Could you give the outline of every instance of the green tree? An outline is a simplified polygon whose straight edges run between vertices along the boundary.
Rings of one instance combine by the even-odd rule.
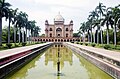
[[[109,44],[109,25],[110,25],[112,29],[113,27],[114,22],[112,18],[112,13],[110,8],[107,8],[106,12],[107,13],[103,15],[105,16],[101,24],[102,26],[106,25],[107,29],[106,28],[107,36],[107,44]]]
[[[39,35],[39,33],[41,30],[39,26],[35,26],[34,31],[35,37],[38,37]]]
[[[0,45],[2,45],[2,19],[3,17],[7,17],[8,15],[8,10],[9,12],[8,8],[12,5],[10,3],[6,2],[4,1],[6,0],[0,0]]]
[[[14,10],[13,9],[9,9],[8,14],[7,20],[8,19],[9,20],[8,31],[8,45],[10,42],[10,25],[13,20],[14,14],[13,15]]]
[[[17,17],[17,22],[19,30],[19,42],[20,44],[21,36],[21,28],[24,28],[26,23],[25,23],[27,19],[28,15],[24,12],[20,11],[17,16],[16,19]],[[24,41],[24,35],[22,41],[23,43]],[[22,32],[22,34],[23,34],[23,33]]]
[[[16,8],[13,13],[14,16],[13,17],[14,31],[14,43],[16,43],[16,33],[18,24],[17,19],[18,12],[18,8]]]
[[[83,32],[82,33],[83,38],[83,42],[85,42],[85,37],[86,27],[86,23],[84,22],[82,23],[81,24],[81,25],[79,29],[79,31]]]
[[[95,22],[95,21],[99,16],[96,11],[92,11],[91,13],[90,11],[90,14],[88,18],[89,23],[91,32],[91,43],[92,41],[92,36],[93,32],[92,34],[92,28],[95,28],[96,23]],[[94,35],[94,44],[95,42],[95,33]]]
[[[2,40],[5,44],[6,43],[8,42],[8,26],[3,26],[5,27],[1,30],[3,30],[2,33]],[[10,38],[12,42],[13,40],[13,36],[14,30],[13,32],[13,27],[10,27]]]
[[[119,9],[120,5],[118,6],[114,6],[116,7],[112,8],[112,17],[114,21],[114,44],[116,47],[117,40],[116,42],[116,37],[117,33],[116,35],[117,29],[117,24],[120,20],[120,7]]]
[[[79,36],[78,33],[73,33],[73,37],[78,37]]]
[[[103,15],[105,10],[107,10],[105,8],[107,7],[102,4],[104,3],[99,3],[99,5],[95,8],[97,9],[95,9],[100,17],[99,16],[99,21],[100,21],[101,21],[102,15]],[[101,39],[101,44],[103,44],[102,31],[102,29],[101,25],[98,26],[100,26]],[[102,22],[99,22],[99,25],[101,23]]]

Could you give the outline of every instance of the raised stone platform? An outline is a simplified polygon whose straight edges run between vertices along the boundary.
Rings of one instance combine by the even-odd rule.
[[[107,73],[117,79],[120,79],[120,57],[119,59],[120,55],[120,52],[117,52],[103,49],[99,48],[92,47],[88,46],[78,45],[80,44],[75,44],[67,42],[68,43],[62,43],[72,49],[74,51],[78,53],[86,59],[95,65],[99,68]]]

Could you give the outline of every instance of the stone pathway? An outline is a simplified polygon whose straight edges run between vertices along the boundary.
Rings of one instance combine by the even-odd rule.
[[[97,48],[88,46],[84,46],[79,44],[75,44],[67,42],[67,44],[71,44],[70,45],[78,47],[89,51],[92,52],[99,54],[111,59],[116,60],[120,62],[120,52],[112,51],[100,48]]]
[[[8,50],[4,50],[0,51],[0,59],[2,59],[2,58],[10,56],[16,54],[26,51],[33,49],[38,47],[43,46],[47,44],[50,44],[50,42],[48,43],[46,43],[33,45],[21,47],[9,49]]]

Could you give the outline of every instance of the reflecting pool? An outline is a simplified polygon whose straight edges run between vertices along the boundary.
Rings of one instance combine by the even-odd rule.
[[[70,49],[65,47],[66,46],[60,45],[54,45],[52,46],[44,52],[42,53],[26,65],[16,72],[8,77],[7,79],[113,79],[113,78],[104,72],[102,71],[98,68],[90,63],[85,59],[78,54],[74,52]]]

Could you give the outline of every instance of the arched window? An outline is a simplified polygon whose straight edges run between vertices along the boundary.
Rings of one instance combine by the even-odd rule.
[[[68,34],[66,34],[66,37],[68,37]]]
[[[56,31],[62,31],[62,29],[61,28],[57,28]]]
[[[50,31],[52,31],[52,28],[50,28]]]
[[[61,37],[61,35],[59,34],[57,34],[57,37]]]
[[[52,37],[52,33],[50,33],[50,37]]]
[[[66,31],[68,31],[68,28],[66,28]]]

